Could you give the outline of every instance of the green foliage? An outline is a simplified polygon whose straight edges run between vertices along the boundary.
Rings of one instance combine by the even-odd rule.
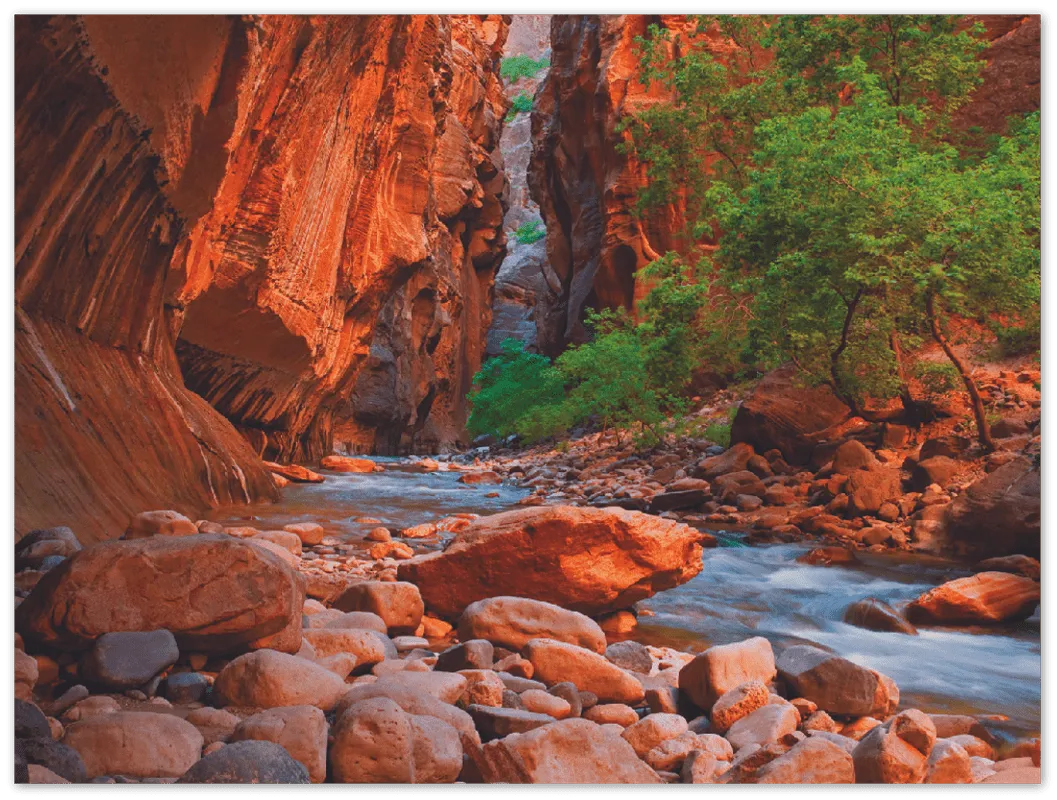
[[[958,372],[951,364],[944,362],[921,361],[915,365],[914,370],[916,376],[921,382],[927,395],[933,398],[955,389],[960,381]]]
[[[522,78],[532,78],[542,70],[549,67],[549,58],[541,57],[538,61],[526,55],[520,54],[502,59],[500,67],[500,75],[506,81],[512,83],[516,82]]]
[[[564,400],[564,392],[562,376],[545,356],[525,352],[521,341],[508,339],[501,344],[502,354],[485,362],[474,378],[474,388],[470,396],[472,407],[467,423],[467,429],[472,436],[491,434],[502,437],[517,433],[529,439],[543,438],[561,428],[561,406]]]
[[[512,121],[519,113],[527,113],[531,112],[533,105],[533,98],[525,92],[522,92],[513,98],[511,107],[504,119],[508,122]]]
[[[518,242],[522,244],[531,244],[545,237],[547,232],[541,221],[533,220],[522,225],[514,231],[514,235]]]

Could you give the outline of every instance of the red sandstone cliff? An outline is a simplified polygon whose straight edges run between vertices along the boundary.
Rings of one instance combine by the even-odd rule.
[[[495,72],[507,25],[502,17],[18,17],[16,33],[16,530],[68,523],[87,539],[118,535],[134,512],[159,505],[192,513],[207,506],[272,497],[275,489],[253,450],[279,458],[312,459],[328,451],[334,416],[351,417],[350,397],[386,307],[398,307],[425,322],[400,331],[398,381],[410,386],[408,421],[439,444],[458,438],[467,377],[479,362],[489,310],[492,272],[502,252],[503,171],[495,149],[505,103]]]
[[[631,214],[646,174],[633,157],[620,153],[616,147],[631,136],[617,131],[619,120],[637,107],[663,98],[655,86],[648,91],[636,80],[639,70],[634,40],[653,22],[685,34],[693,24],[684,16],[553,16],[551,24],[552,66],[537,94],[532,126],[533,150],[528,182],[546,225],[549,263],[562,284],[555,296],[543,297],[535,312],[540,350],[553,354],[584,336],[582,322],[585,308],[630,306],[642,287],[636,284],[636,271],[650,261],[649,251],[685,250],[689,243],[680,239],[682,223],[678,201],[642,221]],[[978,126],[988,133],[1002,129],[1006,116],[1039,108],[1040,20],[1039,16],[990,16],[966,19],[984,21],[992,45],[985,53],[984,83],[958,118],[963,127]],[[730,49],[724,42],[712,41],[709,45],[723,52]]]

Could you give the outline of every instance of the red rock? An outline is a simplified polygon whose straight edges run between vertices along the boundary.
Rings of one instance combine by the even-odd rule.
[[[484,639],[496,645],[519,650],[533,638],[547,638],[580,646],[602,654],[606,649],[606,638],[599,625],[585,615],[562,608],[553,604],[521,597],[494,597],[472,603],[462,612],[458,626],[461,640]]]
[[[303,658],[270,650],[262,650],[242,655],[228,663],[215,679],[214,690],[218,705],[263,708],[310,705],[328,711],[334,707],[347,688],[344,680],[322,666]]]
[[[197,535],[199,531],[195,523],[183,515],[171,510],[145,511],[133,519],[125,533],[123,538],[128,539],[144,538],[152,535],[182,536]]]
[[[1038,557],[1040,552],[1041,488],[1039,469],[1028,458],[1020,457],[1000,467],[974,483],[947,507],[946,523],[936,548],[962,555],[972,555],[978,558],[1019,554]]]
[[[593,693],[600,701],[633,704],[643,701],[644,691],[642,684],[628,672],[614,665],[603,656],[581,647],[549,639],[541,638],[532,640],[523,647],[524,656],[533,664],[535,678],[549,685],[566,681],[572,682],[579,690]]]
[[[333,471],[347,473],[371,473],[384,471],[384,467],[369,459],[348,457],[339,455],[329,455],[323,457],[320,462],[320,467]]]
[[[413,633],[419,626],[423,613],[423,600],[416,585],[404,582],[365,581],[353,584],[341,595],[331,603],[332,607],[345,612],[359,611],[370,612],[379,616],[388,626],[389,633],[394,635]]]
[[[811,700],[821,709],[834,714],[857,716],[885,716],[898,706],[899,696],[898,689],[886,676],[831,653],[808,645],[795,645],[784,649],[777,659],[778,673],[796,696]]]
[[[906,611],[908,619],[919,624],[987,624],[1022,620],[1031,616],[1040,602],[1040,586],[1035,581],[1003,572],[985,572],[947,582],[925,593],[909,604]]]
[[[979,571],[995,571],[1021,575],[1036,581],[1040,579],[1041,567],[1038,560],[1022,555],[1013,555],[988,559],[979,563],[976,568]]]
[[[814,565],[824,565],[857,563],[858,559],[853,551],[843,547],[835,546],[827,546],[814,549],[796,559],[798,563]]]
[[[844,612],[843,621],[855,626],[872,630],[895,632],[916,635],[918,631],[890,606],[882,601],[872,598],[867,598],[850,605]]]
[[[761,637],[755,637],[741,642],[714,646],[698,655],[680,670],[678,679],[679,689],[702,709],[711,709],[718,699],[727,692],[749,681],[759,681],[765,684],[770,682],[776,675],[774,655],[769,641]]]
[[[471,472],[460,476],[457,480],[457,482],[469,485],[492,484],[500,484],[502,480],[501,476],[492,471],[482,471],[480,472]]]
[[[935,740],[935,727],[926,715],[914,708],[899,714],[884,725],[877,726],[863,737],[852,753],[857,783],[921,783],[926,776],[928,760]]]
[[[697,531],[673,521],[613,508],[599,509],[565,506],[550,506],[507,512],[473,521],[445,550],[404,562],[398,569],[399,578],[417,584],[428,608],[443,616],[455,616],[473,601],[516,593],[591,615],[622,609],[657,592],[684,583],[702,570],[701,551]]]
[[[323,476],[303,466],[291,464],[280,464],[265,460],[264,465],[275,474],[279,475],[290,481],[300,483],[321,483],[326,480]]]
[[[73,650],[84,649],[105,632],[170,630],[182,649],[206,652],[234,652],[254,646],[272,647],[296,653],[301,641],[301,618],[306,588],[300,575],[267,550],[227,536],[210,534],[184,537],[156,536],[138,540],[109,542],[90,546],[47,573],[16,611],[16,626],[27,640]]]
[[[856,782],[854,764],[851,754],[835,743],[817,738],[809,738],[792,747],[789,751],[766,764],[754,773],[753,782],[759,784],[790,784],[797,783],[820,784],[850,784]]]

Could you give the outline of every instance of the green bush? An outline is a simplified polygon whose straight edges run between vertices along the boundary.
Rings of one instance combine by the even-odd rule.
[[[525,55],[517,55],[502,59],[500,70],[500,75],[506,81],[514,83],[523,78],[532,78],[542,70],[549,67],[549,58],[543,57],[537,60]]]
[[[514,231],[514,236],[520,244],[531,244],[545,237],[547,232],[541,221],[533,220],[522,225]]]
[[[956,368],[948,362],[935,362],[923,361],[917,363],[914,368],[914,373],[921,383],[927,395],[934,398],[947,392],[954,390],[959,384],[959,374]]]
[[[505,118],[505,122],[510,122],[520,113],[527,113],[531,112],[533,105],[533,98],[525,92],[520,92],[512,101],[512,105]]]

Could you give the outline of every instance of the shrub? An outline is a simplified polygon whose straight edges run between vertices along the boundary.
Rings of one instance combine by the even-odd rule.
[[[921,383],[925,392],[929,397],[933,398],[955,389],[959,383],[959,374],[956,368],[948,362],[937,362],[923,361],[917,363],[914,368],[914,373]]]
[[[523,343],[515,339],[506,339],[501,346],[501,354],[485,362],[474,378],[474,388],[469,396],[472,406],[466,427],[472,436],[487,434],[503,437],[516,433],[530,440],[542,438],[562,428],[561,406],[564,400],[564,390],[561,375],[545,356],[525,352]]]
[[[522,78],[532,78],[542,70],[549,67],[549,59],[545,57],[536,60],[526,55],[516,55],[502,59],[500,67],[500,75],[506,81],[513,83]]]
[[[520,244],[531,244],[545,237],[547,232],[541,221],[533,220],[522,225],[514,231],[514,236]]]
[[[512,105],[505,118],[505,122],[510,122],[520,113],[527,113],[531,112],[533,105],[533,98],[525,92],[520,92],[512,101]]]

